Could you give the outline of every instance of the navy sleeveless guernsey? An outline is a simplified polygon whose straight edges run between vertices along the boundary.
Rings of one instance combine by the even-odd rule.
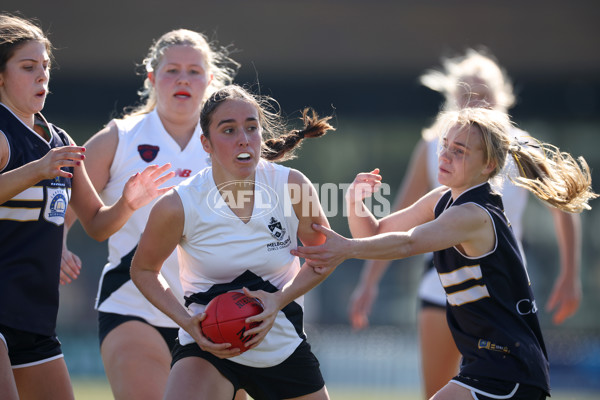
[[[70,195],[71,179],[59,177],[39,182],[0,205],[0,287],[0,324],[25,331],[50,336],[55,335],[55,330],[59,300],[59,278],[63,236],[64,217]],[[51,124],[46,123],[50,136],[49,142],[43,139],[16,117],[9,109],[0,103],[0,131],[7,139],[10,153],[8,163],[1,172],[5,173],[41,158],[49,152],[51,148],[69,145],[69,138],[65,132]],[[42,116],[37,113],[36,118],[45,122]],[[65,168],[71,172],[73,168]]]
[[[501,196],[493,192],[489,184],[485,183],[468,189],[453,202],[450,190],[442,196],[435,208],[436,218],[450,207],[469,203],[477,205],[486,211],[492,220],[496,238],[495,248],[481,257],[468,257],[455,247],[435,252],[434,262],[447,295],[447,319],[456,344],[463,357],[460,374],[476,378],[485,377],[535,386],[549,393],[549,376],[547,355],[536,312],[537,308],[518,244],[504,212]]]

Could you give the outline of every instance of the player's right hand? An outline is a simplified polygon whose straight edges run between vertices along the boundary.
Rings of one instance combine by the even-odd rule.
[[[205,336],[202,331],[201,323],[206,317],[206,313],[201,313],[191,317],[182,328],[188,332],[194,339],[200,348],[204,351],[210,352],[215,356],[222,359],[233,357],[240,354],[240,349],[231,347],[231,343],[219,343],[221,344],[214,343]]]
[[[369,173],[359,173],[347,190],[345,196],[347,203],[351,204],[363,201],[366,198],[371,196],[380,189],[382,177],[379,175],[380,169],[376,168]]]

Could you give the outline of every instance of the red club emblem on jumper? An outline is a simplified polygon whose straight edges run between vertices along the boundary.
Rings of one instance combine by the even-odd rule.
[[[156,146],[147,144],[142,144],[138,146],[138,151],[140,155],[143,160],[149,163],[155,159],[158,153],[160,147]]]

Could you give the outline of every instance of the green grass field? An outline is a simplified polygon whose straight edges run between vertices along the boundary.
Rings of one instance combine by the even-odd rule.
[[[336,386],[328,386],[329,393],[332,400],[421,400],[420,393],[412,390],[406,391],[379,390],[370,388],[359,389],[353,388],[349,389]],[[73,383],[76,400],[108,400],[113,399],[109,385],[105,380],[99,379],[73,379]],[[596,400],[600,398],[600,393],[570,393],[558,391],[552,392],[552,400]]]

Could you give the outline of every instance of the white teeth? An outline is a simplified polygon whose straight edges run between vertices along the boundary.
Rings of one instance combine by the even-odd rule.
[[[242,153],[237,156],[238,159],[246,159],[250,158],[250,154],[248,153]]]

